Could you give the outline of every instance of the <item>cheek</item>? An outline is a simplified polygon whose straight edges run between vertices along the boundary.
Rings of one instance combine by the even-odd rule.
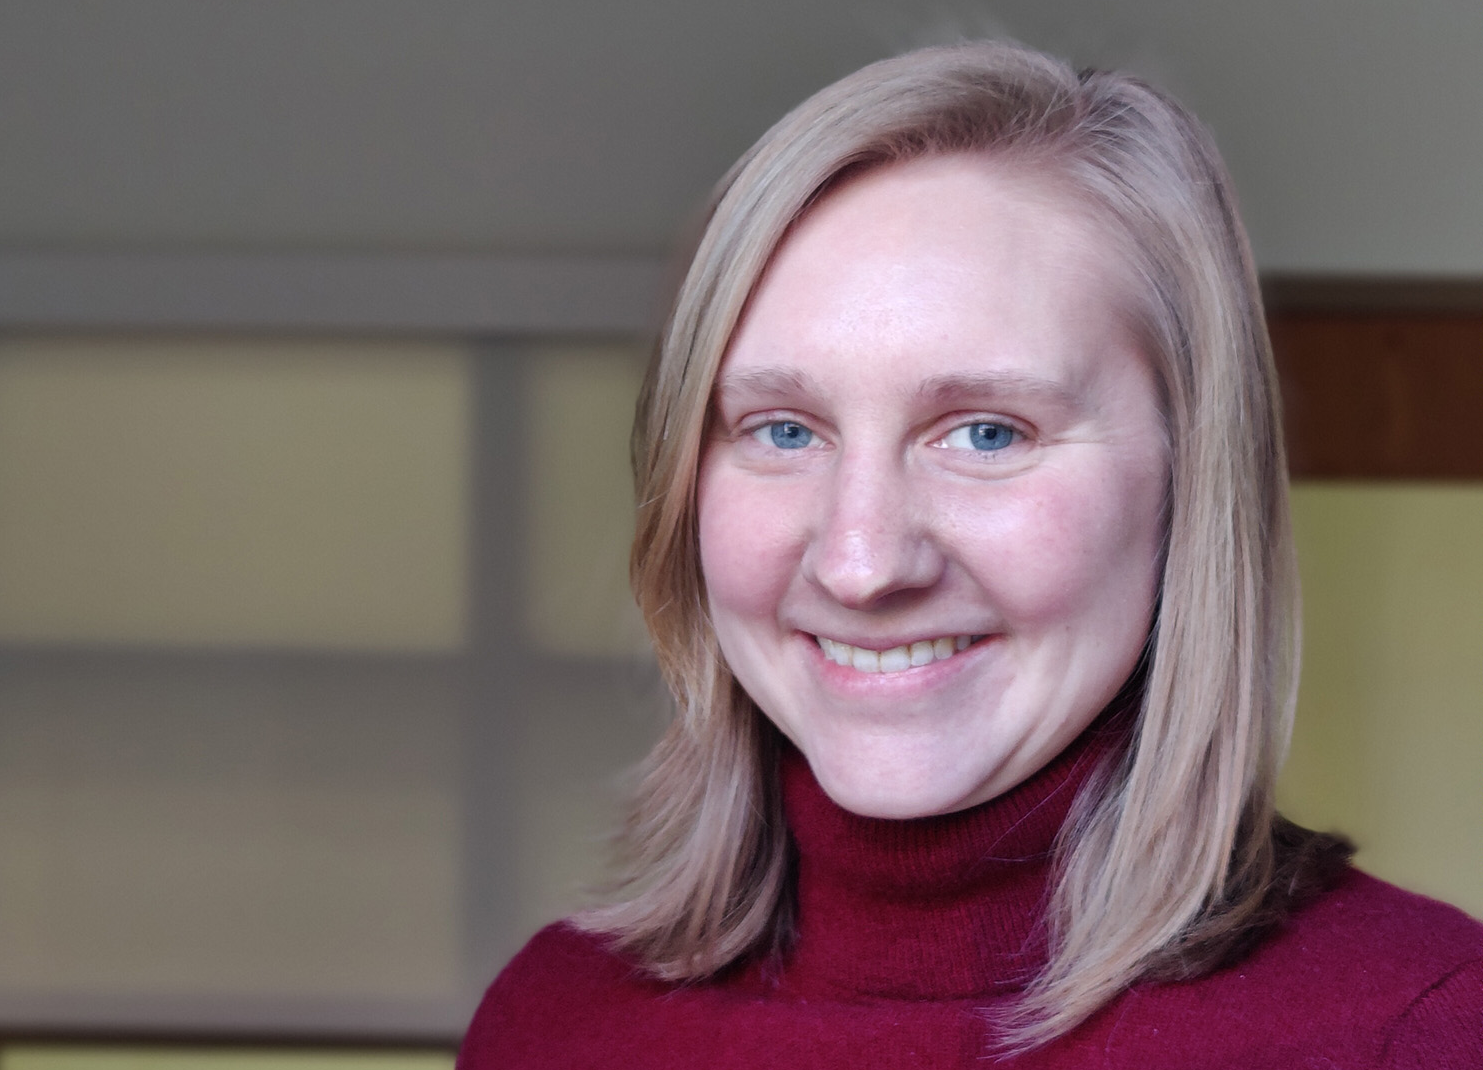
[[[1089,603],[1088,612],[1097,616],[1100,624],[1115,628],[1137,627],[1141,633],[1150,626],[1158,579],[1162,540],[1162,477],[1133,474],[1120,481],[1108,480],[1108,494],[1088,500],[1076,521],[1080,526],[1074,537],[1074,553],[1082,563],[1079,573]]]
[[[1095,626],[1150,618],[1155,594],[1162,532],[1161,522],[1162,484],[1158,475],[1107,473],[1102,479],[1046,480],[983,512],[974,524],[960,521],[958,527],[971,530],[978,574],[989,577],[1002,609],[1023,624],[1036,621],[1048,626],[1074,626],[1078,619]]]
[[[772,494],[760,494],[744,480],[728,478],[726,470],[703,465],[697,487],[698,531],[702,574],[713,616],[739,615],[754,616],[769,614],[788,584],[794,570],[792,545],[797,541],[789,529],[790,511]]]

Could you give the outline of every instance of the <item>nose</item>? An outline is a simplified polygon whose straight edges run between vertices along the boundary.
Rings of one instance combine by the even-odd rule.
[[[933,518],[928,497],[911,479],[911,474],[899,460],[845,455],[837,464],[819,502],[815,524],[801,564],[805,578],[841,605],[853,609],[870,609],[898,594],[926,591],[941,579],[946,560],[932,529]]]

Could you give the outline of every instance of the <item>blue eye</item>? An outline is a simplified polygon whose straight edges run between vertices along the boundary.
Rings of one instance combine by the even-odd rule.
[[[952,430],[942,440],[943,445],[953,448],[971,450],[981,452],[993,452],[1002,450],[1012,445],[1019,436],[1018,432],[1007,424],[985,421],[965,425]]]
[[[1012,443],[1015,433],[1012,429],[1002,424],[992,423],[977,423],[968,427],[970,443],[975,450],[994,451],[1004,449]]]
[[[790,450],[803,448],[810,445],[814,437],[813,432],[802,424],[792,421],[776,421],[759,430],[768,432],[773,445],[780,449]]]

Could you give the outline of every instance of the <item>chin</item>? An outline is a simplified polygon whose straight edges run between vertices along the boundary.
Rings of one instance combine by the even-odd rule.
[[[895,765],[885,768],[869,763],[842,763],[843,769],[810,760],[810,765],[824,792],[841,808],[862,817],[901,820],[935,816],[969,808],[991,797],[983,793],[985,781],[962,784],[925,769],[905,769]]]

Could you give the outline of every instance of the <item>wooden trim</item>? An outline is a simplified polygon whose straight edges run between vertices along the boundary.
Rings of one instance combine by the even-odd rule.
[[[1476,428],[1483,409],[1483,281],[1289,279],[1268,281],[1267,292],[1274,300],[1267,316],[1283,390],[1290,468],[1294,477],[1324,479],[1483,479],[1483,437]]]
[[[1268,314],[1331,312],[1444,314],[1449,313],[1483,313],[1483,279],[1412,276],[1368,276],[1275,274],[1262,276],[1262,290]]]

